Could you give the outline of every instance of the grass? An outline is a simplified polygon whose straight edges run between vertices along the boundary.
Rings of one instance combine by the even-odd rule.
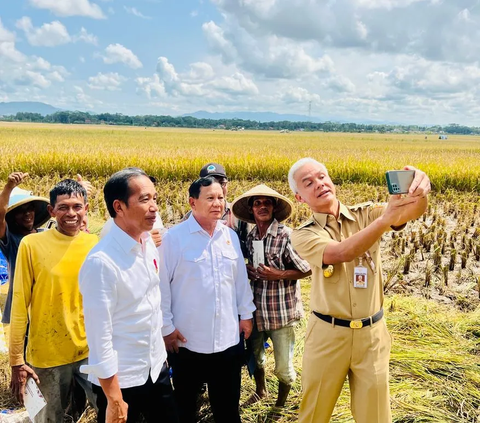
[[[391,379],[390,388],[394,422],[404,423],[477,422],[480,417],[480,371],[479,367],[480,333],[478,329],[479,311],[465,313],[429,300],[398,295],[386,299],[386,320],[394,341],[392,349],[390,365]],[[267,352],[267,367],[269,398],[242,410],[242,418],[245,423],[264,422],[272,421],[272,415],[279,412],[273,407],[277,390],[277,382],[273,375],[274,362],[272,347]],[[305,320],[296,327],[297,341],[295,349],[295,366],[299,376],[291,392],[286,406],[281,412],[280,422],[292,422],[297,420],[298,411],[301,395],[300,379]],[[15,405],[9,393],[9,370],[6,356],[0,354],[0,408],[9,408]],[[339,423],[353,422],[349,407],[349,391],[347,382],[333,414],[332,422]],[[254,384],[244,371],[242,386],[242,401],[246,400],[254,391]],[[201,422],[212,422],[208,402],[201,410]],[[303,288],[305,305],[307,303],[309,285],[308,281]],[[91,412],[82,422],[95,423],[95,417]]]
[[[196,178],[202,165],[209,161],[219,161],[225,165],[230,178],[244,180],[256,179],[285,181],[290,166],[296,159],[306,156],[312,156],[323,162],[334,172],[333,177],[337,183],[349,182],[385,185],[384,174],[386,170],[400,168],[407,164],[414,165],[428,172],[436,188],[443,191],[449,187],[461,190],[478,190],[480,186],[478,175],[480,171],[480,137],[464,136],[451,137],[448,141],[439,140],[432,136],[425,140],[423,135],[304,133],[299,132],[287,134],[261,131],[232,132],[228,131],[127,128],[101,126],[53,125],[0,123],[0,155],[2,159],[0,178],[4,179],[11,170],[18,169],[28,169],[31,173],[41,177],[81,173],[93,179],[105,177],[126,166],[140,166],[161,180],[191,180]]]
[[[0,180],[4,180],[9,172],[15,170],[28,171],[32,176],[21,186],[44,196],[58,180],[80,173],[94,184],[96,191],[90,201],[90,231],[99,232],[106,215],[102,195],[102,188],[108,176],[122,167],[136,165],[159,178],[157,185],[161,215],[167,227],[177,222],[188,209],[187,191],[190,181],[196,178],[202,165],[209,161],[217,161],[225,165],[230,178],[229,193],[230,200],[259,183],[265,183],[293,200],[286,181],[287,168],[299,157],[312,156],[326,163],[334,180],[338,185],[338,197],[348,205],[369,200],[380,202],[388,199],[383,175],[386,170],[399,168],[408,163],[427,171],[436,189],[431,197],[429,210],[425,218],[409,225],[403,233],[383,236],[382,247],[387,296],[386,303],[386,319],[394,340],[391,358],[391,398],[395,422],[480,422],[479,298],[478,281],[480,273],[480,261],[474,253],[480,246],[480,220],[478,191],[480,187],[480,137],[452,137],[447,141],[438,141],[435,136],[410,135],[240,132],[49,125],[0,124]],[[273,373],[273,355],[270,348],[266,358],[270,399],[243,410],[244,423],[271,421],[277,386]],[[297,326],[295,365],[299,375],[279,422],[296,422],[301,393],[300,380],[305,320]],[[8,391],[9,371],[6,356],[0,356],[0,409],[14,405]],[[333,422],[352,422],[347,382],[332,417]],[[287,224],[295,227],[310,214],[306,207],[298,205]],[[242,401],[254,391],[253,381],[243,375]],[[448,265],[453,250],[459,251],[452,271],[447,271],[448,281],[444,280],[444,268]],[[202,422],[212,422],[207,405],[202,410]],[[441,247],[444,251],[439,264],[435,265],[435,251]],[[302,286],[305,305],[308,301],[309,281]],[[0,292],[0,308],[6,294],[5,285]],[[409,271],[404,270],[408,255],[412,261]],[[462,268],[461,255],[467,253],[466,266]],[[83,422],[95,422],[91,413]],[[426,275],[429,271],[431,276],[427,284]]]

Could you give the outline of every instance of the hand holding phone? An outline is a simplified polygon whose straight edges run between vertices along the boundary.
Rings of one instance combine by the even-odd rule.
[[[393,171],[387,171],[386,176],[388,189],[390,194],[394,195],[401,194],[407,194],[415,176],[415,170],[397,170]]]

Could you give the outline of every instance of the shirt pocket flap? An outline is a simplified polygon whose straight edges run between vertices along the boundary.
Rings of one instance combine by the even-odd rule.
[[[222,250],[222,256],[229,259],[236,260],[238,259],[238,255],[236,251],[232,248],[233,249],[228,249]]]

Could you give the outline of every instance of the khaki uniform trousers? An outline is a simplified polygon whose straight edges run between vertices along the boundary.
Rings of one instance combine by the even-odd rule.
[[[302,372],[302,386],[303,396],[300,408],[299,423],[325,423],[329,422],[346,377],[348,375],[351,392],[351,409],[356,423],[388,423],[392,422],[389,393],[389,361],[391,341],[384,318],[373,325],[358,329],[336,326],[323,321],[311,314],[307,327]]]

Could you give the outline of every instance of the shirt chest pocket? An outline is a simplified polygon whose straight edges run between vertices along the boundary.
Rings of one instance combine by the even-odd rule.
[[[239,256],[236,251],[232,248],[233,249],[225,249],[221,251],[220,261],[221,259],[220,267],[222,270],[222,277],[225,279],[230,279],[230,278],[234,279],[237,272],[237,265]]]
[[[337,284],[340,279],[341,273],[345,271],[343,262],[338,264],[334,265],[329,265],[320,269],[323,279],[324,283],[329,284]]]
[[[275,268],[275,269],[284,270],[283,263],[282,263],[280,255],[275,253],[267,253],[265,254],[266,260],[266,264],[267,266]]]

